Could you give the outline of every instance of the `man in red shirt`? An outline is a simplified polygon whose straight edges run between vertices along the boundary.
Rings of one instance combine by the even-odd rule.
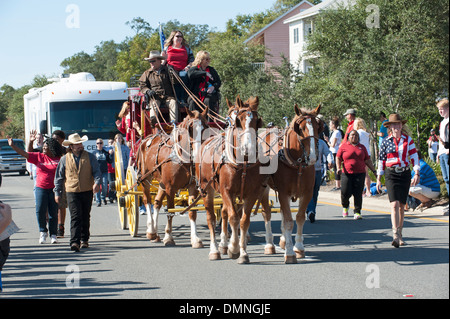
[[[356,110],[354,109],[348,109],[344,115],[348,121],[348,123],[349,123],[346,131],[342,142],[344,143],[345,142],[348,140],[348,136],[349,134],[353,129],[354,119],[355,121],[356,115]]]

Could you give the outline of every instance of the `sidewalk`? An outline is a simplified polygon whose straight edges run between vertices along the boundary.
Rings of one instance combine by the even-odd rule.
[[[387,194],[378,195],[369,197],[363,197],[363,210],[373,211],[390,214],[390,209],[389,202]],[[448,222],[449,218],[448,214],[444,216],[444,210],[445,206],[439,206],[435,204],[430,208],[426,209],[422,211],[418,210],[406,212],[406,216],[410,217],[425,218],[430,218],[437,219],[441,221]],[[327,186],[321,186],[319,193],[318,201],[322,203],[331,205],[336,206],[341,206],[340,191],[330,191],[331,187]],[[350,204],[352,208],[353,201],[354,200],[350,199]],[[446,203],[448,207],[448,200]]]

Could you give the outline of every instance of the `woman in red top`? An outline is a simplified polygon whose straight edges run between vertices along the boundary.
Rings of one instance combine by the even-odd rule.
[[[355,130],[351,130],[348,136],[348,141],[342,143],[336,156],[337,174],[341,174],[342,169],[344,173],[341,178],[341,203],[343,207],[343,217],[348,217],[349,200],[352,195],[354,199],[354,219],[361,219],[362,197],[366,172],[366,164],[375,174],[375,168],[364,145],[359,143],[359,133]]]
[[[35,189],[36,203],[36,213],[40,234],[40,238],[39,243],[44,244],[49,230],[52,244],[57,243],[58,211],[58,205],[55,200],[55,196],[53,192],[54,186],[54,180],[56,169],[60,159],[64,154],[64,148],[56,139],[50,138],[44,141],[42,153],[38,152],[27,152],[15,145],[12,138],[8,136],[8,143],[13,150],[27,159],[28,162],[36,165],[36,185]],[[48,213],[48,229],[47,226],[47,211]]]
[[[165,43],[165,48],[161,55],[167,58],[166,63],[171,66],[178,74],[185,84],[189,87],[187,72],[191,66],[194,60],[194,56],[192,51],[189,47],[185,40],[182,32],[178,30],[174,30],[169,36]],[[176,96],[179,101],[186,102],[187,95],[184,89],[179,83],[174,84]]]

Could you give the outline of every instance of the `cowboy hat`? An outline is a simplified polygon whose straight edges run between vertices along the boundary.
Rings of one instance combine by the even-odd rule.
[[[354,109],[348,109],[344,115],[345,116],[349,114],[356,115],[356,110]]]
[[[81,139],[78,133],[73,133],[75,134],[71,134],[68,138],[68,140],[66,140],[61,144],[64,146],[68,146],[72,144],[80,144],[84,142],[88,141],[89,138],[87,136],[83,136]]]
[[[387,127],[391,124],[396,123],[400,123],[404,124],[408,121],[404,120],[402,120],[399,114],[393,113],[395,114],[390,114],[389,117],[388,121],[383,123],[384,126]]]
[[[148,58],[144,58],[144,60],[148,61],[152,60],[157,59],[165,60],[166,58],[165,57],[161,55],[159,51],[151,51]]]

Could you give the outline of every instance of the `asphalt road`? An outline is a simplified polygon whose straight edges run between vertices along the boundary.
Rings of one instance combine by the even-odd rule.
[[[404,236],[408,245],[397,250],[391,246],[390,216],[373,210],[363,211],[364,220],[342,219],[339,205],[319,203],[316,223],[305,222],[306,258],[295,265],[284,265],[283,252],[278,246],[276,255],[264,256],[264,226],[261,216],[253,217],[251,227],[252,236],[249,245],[250,265],[241,265],[225,256],[221,261],[208,261],[209,235],[204,212],[199,214],[199,231],[206,248],[194,250],[189,245],[189,218],[182,216],[174,217],[175,247],[165,247],[161,244],[152,244],[145,237],[146,216],[141,216],[140,237],[131,238],[128,232],[120,230],[116,203],[93,208],[91,216],[91,247],[78,253],[70,252],[68,241],[69,217],[66,222],[66,236],[56,245],[38,245],[39,235],[34,207],[33,184],[29,177],[5,173],[0,191],[0,200],[13,206],[13,219],[22,230],[11,237],[11,254],[3,270],[3,289],[0,298],[51,298],[166,299],[197,300],[197,305],[208,299],[218,299],[221,304],[230,299],[270,301],[276,299],[361,299],[449,298],[449,234],[448,221],[418,218],[406,218]],[[277,246],[280,233],[280,214],[274,214],[272,225]],[[162,236],[166,219],[163,214],[159,219]],[[171,311],[181,311],[183,307],[175,303]],[[340,203],[337,196],[335,204]]]

